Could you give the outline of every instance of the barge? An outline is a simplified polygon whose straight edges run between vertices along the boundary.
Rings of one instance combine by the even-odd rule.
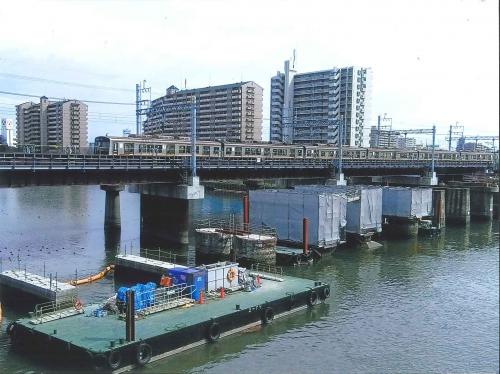
[[[274,271],[249,270],[237,268],[237,283],[226,289],[222,287],[211,291],[205,286],[206,294],[199,289],[195,296],[195,283],[191,285],[180,283],[154,289],[148,288],[148,303],[142,307],[136,302],[145,299],[129,289],[126,294],[126,307],[121,306],[115,313],[103,312],[105,305],[119,305],[120,289],[115,297],[102,304],[84,306],[77,298],[70,301],[38,305],[29,318],[23,318],[9,324],[7,330],[13,348],[58,360],[63,367],[85,368],[97,371],[120,373],[206,343],[215,343],[221,338],[261,324],[270,324],[274,319],[304,309],[313,307],[330,296],[330,285],[321,282],[288,276]],[[233,270],[229,269],[226,277],[234,277]],[[192,274],[198,274],[193,269]]]

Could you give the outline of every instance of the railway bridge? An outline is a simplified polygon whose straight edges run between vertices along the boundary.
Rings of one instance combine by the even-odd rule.
[[[49,185],[87,185],[149,183],[181,183],[192,167],[189,157],[93,155],[65,154],[41,154],[5,153],[0,155],[0,187],[15,187]],[[196,173],[202,181],[212,179],[284,178],[291,177],[330,177],[334,175],[336,167],[331,160],[319,159],[273,159],[243,158],[229,159],[207,157],[196,159]],[[369,160],[343,159],[342,167],[344,174],[348,176],[425,175],[431,170],[430,160],[389,160],[385,159]],[[464,175],[487,169],[493,166],[490,162],[482,160],[458,161],[436,160],[434,166],[439,178],[446,179],[448,175]]]

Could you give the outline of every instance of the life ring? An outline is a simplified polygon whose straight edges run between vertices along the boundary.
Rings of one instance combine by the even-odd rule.
[[[122,359],[121,352],[118,350],[113,350],[109,353],[108,360],[108,364],[111,369],[114,370],[118,369],[121,365]]]
[[[76,299],[74,303],[74,308],[77,310],[81,310],[83,306],[83,305],[79,299]]]
[[[143,366],[145,365],[151,360],[152,356],[152,349],[150,345],[146,343],[142,343],[137,346],[136,355],[136,361],[139,366]]]
[[[231,282],[235,279],[237,274],[236,273],[235,269],[234,268],[230,268],[227,273],[227,278],[229,282]]]
[[[272,308],[270,307],[266,307],[263,312],[262,316],[262,320],[263,324],[269,324],[273,321],[274,317],[274,312]]]
[[[312,289],[308,295],[307,300],[307,304],[310,306],[312,306],[316,304],[318,300],[318,295],[316,291]]]
[[[322,289],[321,294],[321,299],[324,300],[330,297],[330,287],[328,286],[326,286]]]
[[[218,340],[220,336],[221,332],[221,330],[220,325],[216,322],[214,322],[208,327],[207,332],[207,337],[210,342],[214,342]]]

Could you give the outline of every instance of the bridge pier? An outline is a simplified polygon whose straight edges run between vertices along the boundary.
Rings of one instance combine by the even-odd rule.
[[[105,214],[104,225],[105,229],[121,229],[121,223],[120,200],[119,193],[124,190],[124,185],[101,185],[101,190],[106,191],[105,210]]]
[[[439,188],[434,188],[432,197],[433,199],[432,205],[433,204],[432,214],[433,219],[432,220],[433,226],[440,230],[446,226],[446,193],[445,189]]]
[[[140,209],[141,213],[141,242],[141,246],[149,247],[149,246],[167,242],[184,245],[189,244],[190,212],[190,208],[193,203],[188,200],[141,194],[141,205]]]
[[[493,218],[493,214],[494,194],[498,194],[499,190],[498,186],[492,187],[479,186],[477,187],[470,187],[470,200],[474,202],[470,205],[470,214],[472,218],[482,220],[490,220]]]
[[[451,223],[462,224],[468,224],[470,221],[470,189],[468,188],[450,187],[446,189],[445,197],[446,205],[446,221]]]
[[[500,192],[497,192],[493,193],[493,217],[497,219],[500,219]]]

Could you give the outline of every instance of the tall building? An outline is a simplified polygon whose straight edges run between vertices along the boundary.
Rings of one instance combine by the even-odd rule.
[[[272,142],[297,143],[326,143],[339,144],[339,125],[342,120],[344,124],[344,144],[354,146],[360,146],[368,144],[368,129],[365,128],[370,116],[371,78],[371,68],[350,67],[338,68],[306,73],[296,73],[294,63],[290,69],[290,61],[285,61],[284,73],[278,72],[271,80],[271,94],[270,137]]]
[[[16,145],[15,136],[15,128],[14,128],[12,119],[2,118],[1,123],[0,129],[0,133],[5,141],[6,144],[10,147],[12,147]]]
[[[152,101],[150,110],[144,123],[144,135],[191,136],[191,113],[189,107],[193,97],[196,97],[197,139],[202,140],[225,140],[245,142],[261,141],[262,133],[262,110],[263,88],[251,81],[238,83],[186,90],[179,90],[175,85],[168,88],[165,96],[159,98]]]
[[[395,134],[391,129],[387,129],[379,128],[376,126],[371,126],[369,146],[372,148],[387,148],[410,149],[414,149],[416,146],[416,139]]]
[[[47,150],[52,147],[71,147],[75,149],[81,149],[87,146],[87,133],[88,129],[87,116],[88,110],[86,104],[78,100],[50,101],[44,96],[40,98],[40,103],[27,102],[16,106],[17,118],[17,141],[19,145],[26,145],[47,146]]]

